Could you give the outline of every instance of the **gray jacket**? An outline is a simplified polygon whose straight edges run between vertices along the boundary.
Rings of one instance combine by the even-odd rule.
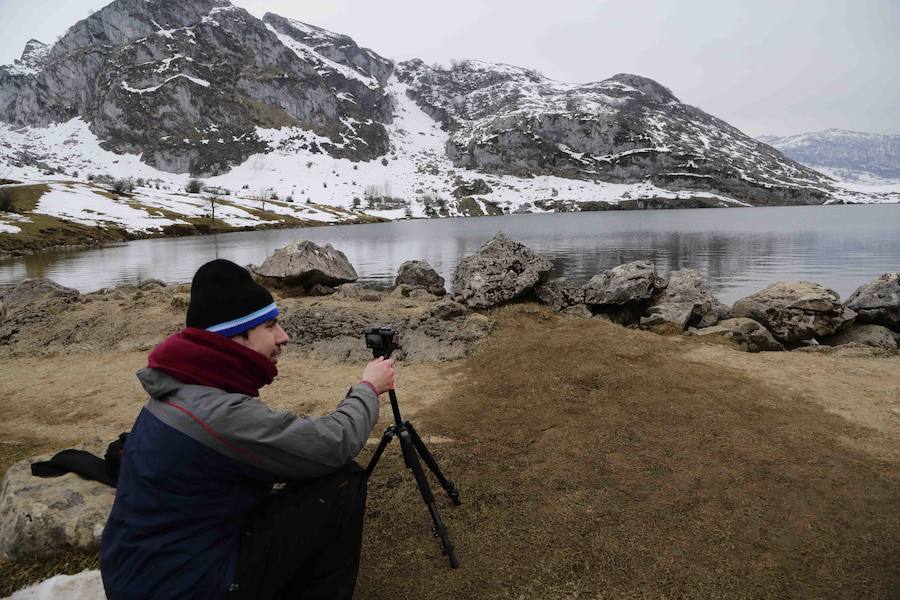
[[[316,477],[332,472],[349,462],[363,447],[379,416],[378,396],[367,386],[362,384],[352,385],[344,399],[333,412],[321,417],[300,417],[291,412],[273,411],[257,398],[205,386],[184,384],[159,370],[146,368],[138,372],[138,378],[151,397],[144,406],[145,410],[170,427],[225,456],[253,465],[277,476],[280,481]]]

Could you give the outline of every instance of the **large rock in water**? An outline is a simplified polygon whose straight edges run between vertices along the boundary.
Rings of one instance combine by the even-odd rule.
[[[489,308],[515,299],[527,293],[544,280],[552,267],[550,260],[516,241],[511,240],[499,232],[495,237],[483,245],[476,254],[466,257],[458,264],[453,277],[453,292],[458,301],[472,308]]]
[[[710,327],[728,314],[729,309],[715,298],[699,272],[693,269],[671,272],[666,288],[652,301],[640,323],[642,328],[663,332],[669,331],[677,333],[683,332],[689,325],[699,327]]]
[[[765,327],[752,319],[739,317],[723,320],[713,326],[691,331],[693,335],[699,337],[720,337],[732,341],[742,350],[749,352],[772,351],[779,351],[784,349],[783,345],[777,341]]]
[[[842,305],[837,293],[816,283],[801,281],[781,281],[736,302],[732,310],[732,316],[751,318],[763,324],[782,343],[793,343],[835,333],[852,323],[856,315],[854,311]]]
[[[406,285],[412,288],[421,288],[436,296],[443,296],[446,292],[444,278],[435,271],[427,261],[419,260],[412,260],[403,262],[398,270],[398,274],[395,280],[395,285]]]
[[[359,276],[344,254],[329,244],[322,247],[312,242],[304,240],[296,242],[278,250],[265,260],[261,266],[254,269],[256,274],[282,286],[300,288],[308,291],[317,284],[332,287],[356,281]]]
[[[10,467],[0,486],[0,514],[4,515],[0,523],[0,559],[13,559],[25,556],[43,556],[63,550],[78,549],[92,551],[99,548],[103,530],[115,497],[116,489],[102,483],[84,479],[72,473],[52,478],[39,478],[31,474],[31,463],[49,459],[50,455],[17,462]],[[98,455],[99,443],[87,449]]]
[[[870,323],[884,325],[900,332],[900,272],[882,274],[879,278],[860,287],[846,300],[845,305],[857,313],[857,320],[862,323]]]

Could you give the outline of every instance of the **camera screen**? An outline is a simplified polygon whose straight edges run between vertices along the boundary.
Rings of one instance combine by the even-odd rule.
[[[366,335],[366,343],[368,347],[382,347],[382,338],[380,334],[374,333],[376,334],[368,333]]]

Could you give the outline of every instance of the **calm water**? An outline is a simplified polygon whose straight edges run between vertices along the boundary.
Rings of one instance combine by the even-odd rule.
[[[424,258],[450,282],[455,265],[500,230],[553,259],[556,273],[581,283],[599,272],[630,260],[651,259],[663,275],[682,268],[695,268],[703,272],[721,300],[728,303],[782,279],[803,279],[822,283],[846,298],[855,288],[885,272],[900,271],[900,205],[870,205],[728,209],[710,209],[577,213],[406,221],[379,224],[236,233],[184,238],[145,240],[98,249],[49,253],[0,263],[0,286],[7,286],[26,277],[46,277],[84,292],[154,278],[170,282],[189,282],[196,268],[215,257],[226,258],[241,264],[261,264],[273,251],[301,238],[331,244],[345,253],[365,283],[390,284],[402,261]]]

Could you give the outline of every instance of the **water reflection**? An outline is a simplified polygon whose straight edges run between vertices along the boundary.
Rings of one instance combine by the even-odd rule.
[[[536,215],[412,221],[366,225],[252,232],[160,240],[145,240],[86,251],[57,251],[0,263],[0,287],[28,277],[47,277],[83,291],[155,278],[170,282],[188,282],[198,266],[215,258],[227,258],[241,264],[259,264],[276,249],[299,239],[332,244],[346,254],[365,282],[386,285],[391,283],[402,261],[425,258],[449,283],[458,260],[474,251],[499,230],[552,258],[555,273],[581,282],[606,269],[631,260],[652,260],[663,274],[686,267],[701,270],[721,299],[729,303],[780,279],[805,279],[823,283],[847,297],[856,287],[884,272],[900,270],[900,205],[883,205],[629,212]]]

